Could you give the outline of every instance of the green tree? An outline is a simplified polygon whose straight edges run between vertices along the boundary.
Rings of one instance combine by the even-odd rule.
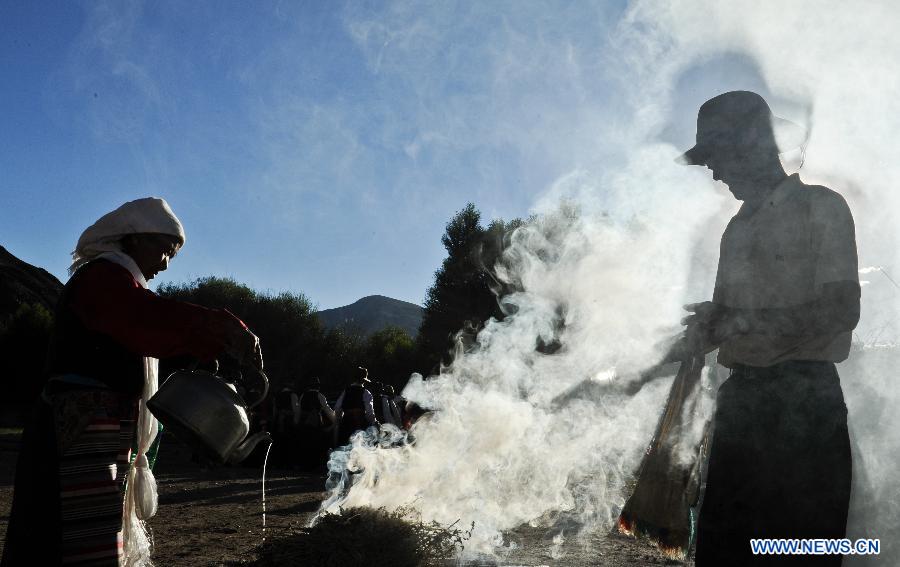
[[[268,376],[274,389],[288,384],[300,388],[315,378],[320,378],[323,389],[335,393],[343,388],[357,376],[357,367],[362,366],[370,369],[372,375],[401,389],[414,369],[414,354],[413,341],[401,328],[389,327],[375,333],[368,338],[339,328],[327,330],[323,327],[312,304],[305,295],[288,293],[274,294],[260,293],[229,278],[205,277],[186,284],[163,284],[158,289],[159,295],[215,308],[226,308],[244,321],[260,338]]]
[[[415,365],[415,343],[406,331],[396,326],[388,326],[383,329],[372,334],[366,342],[364,356],[365,366],[374,378],[386,384],[390,384],[398,391],[404,387]]]
[[[326,334],[314,312],[312,304],[305,295],[291,293],[271,294],[258,292],[229,278],[205,277],[186,284],[163,284],[157,289],[160,295],[209,307],[226,308],[244,321],[261,339],[267,372],[274,388],[289,383],[302,383],[314,376],[318,376],[327,364],[322,360],[326,353]]]
[[[470,202],[447,222],[442,242],[448,254],[435,274],[434,284],[426,292],[425,311],[417,338],[420,365],[430,372],[436,370],[438,363],[448,363],[456,341],[460,337],[472,337],[490,317],[502,319],[504,315],[497,298],[510,291],[507,285],[497,280],[492,272],[509,242],[510,233],[524,223],[519,218],[509,222],[494,219],[486,229],[481,225],[481,214]]]

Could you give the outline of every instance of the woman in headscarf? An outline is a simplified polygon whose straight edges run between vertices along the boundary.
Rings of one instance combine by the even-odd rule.
[[[17,467],[14,499],[1,566],[70,564],[108,566],[149,564],[150,547],[143,523],[156,512],[156,486],[146,456],[159,426],[144,404],[156,392],[159,357],[189,355],[208,362],[223,353],[263,366],[258,340],[241,321],[228,312],[159,297],[148,289],[147,281],[166,269],[185,241],[183,226],[163,199],[147,198],[129,202],[102,217],[82,234],[75,249],[69,278],[58,303],[48,362],[48,376],[31,423],[26,428]]]

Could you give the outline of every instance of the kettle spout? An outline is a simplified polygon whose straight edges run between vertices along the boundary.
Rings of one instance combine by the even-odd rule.
[[[226,461],[231,464],[238,464],[247,458],[256,446],[262,441],[272,442],[272,437],[268,432],[262,431],[247,438],[231,451]]]

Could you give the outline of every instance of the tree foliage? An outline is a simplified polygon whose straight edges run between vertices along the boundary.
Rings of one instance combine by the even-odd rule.
[[[304,295],[287,293],[276,294],[260,293],[229,278],[205,277],[186,284],[163,284],[158,289],[158,293],[163,296],[215,308],[226,308],[244,321],[261,338],[267,371],[274,386],[297,382],[303,382],[317,374],[321,366],[321,352],[324,345],[324,331],[313,310],[311,302]]]
[[[501,319],[505,316],[496,297],[509,291],[504,284],[494,277],[492,271],[509,241],[509,235],[524,222],[518,218],[506,223],[501,219],[493,220],[486,229],[481,223],[481,214],[472,203],[468,203],[464,208],[456,213],[447,224],[442,241],[448,254],[435,274],[434,284],[427,290],[424,315],[417,339],[420,365],[433,372],[439,363],[448,363],[455,344],[461,332],[468,336],[474,335],[490,317]]]
[[[389,326],[372,334],[366,341],[363,359],[365,360],[370,373],[374,378],[391,385],[397,390],[402,389],[414,369],[415,359],[415,343],[406,331],[396,326]]]
[[[315,378],[319,378],[326,390],[338,391],[355,378],[359,366],[369,368],[372,375],[401,388],[412,371],[412,339],[398,327],[388,327],[367,338],[341,329],[325,329],[316,315],[313,304],[305,295],[289,293],[271,294],[258,292],[229,278],[205,277],[186,284],[163,284],[158,290],[159,295],[216,308],[226,308],[244,321],[260,338],[268,374],[273,386],[292,385],[301,388]]]

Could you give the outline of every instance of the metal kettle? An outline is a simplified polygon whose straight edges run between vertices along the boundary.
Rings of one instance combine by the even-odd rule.
[[[236,386],[205,370],[177,370],[164,382],[155,395],[147,401],[147,406],[156,418],[180,440],[200,450],[222,463],[237,464],[244,460],[261,441],[273,439],[268,432],[262,431],[248,437],[249,429],[248,410],[261,403],[268,393],[268,379],[263,371],[254,369],[262,383],[262,393],[250,404],[238,394]]]

